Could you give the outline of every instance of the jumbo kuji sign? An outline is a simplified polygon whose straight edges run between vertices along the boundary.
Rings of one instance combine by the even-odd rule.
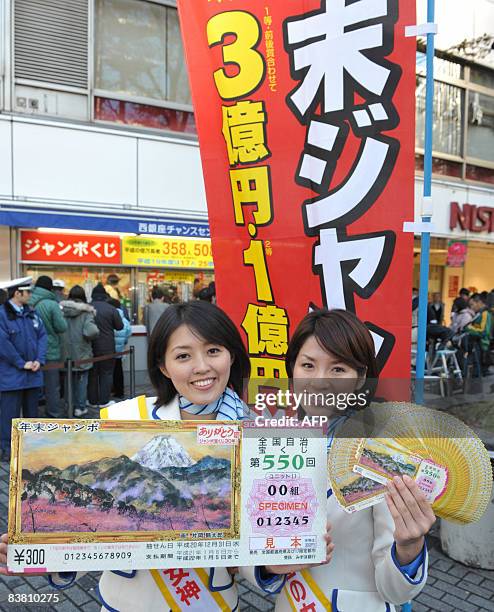
[[[415,38],[405,38],[405,26],[415,23],[415,3],[404,0],[248,0],[179,0],[178,4],[199,137],[208,204],[219,303],[245,333],[254,377],[285,378],[284,357],[291,332],[311,307],[343,308],[355,312],[368,326],[374,338],[379,363],[386,378],[408,378],[410,369],[410,344],[413,235],[403,233],[403,223],[413,218],[415,79]]]

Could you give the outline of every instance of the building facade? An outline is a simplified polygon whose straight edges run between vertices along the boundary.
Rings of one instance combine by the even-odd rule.
[[[113,272],[120,277],[119,287],[136,323],[140,322],[149,287],[160,282],[177,288],[181,300],[190,298],[195,277],[205,284],[214,279],[202,173],[175,3],[165,0],[4,0],[1,5],[0,157],[0,251],[2,276],[45,273],[65,281],[68,287],[78,282],[89,290]]]
[[[447,313],[460,288],[466,287],[473,291],[489,291],[494,288],[494,70],[487,64],[477,63],[438,51],[435,63],[435,85],[433,127],[433,174],[432,199],[434,208],[429,292],[441,292]],[[416,219],[420,216],[423,188],[423,160],[425,109],[425,56],[419,45],[417,56],[416,121]],[[418,287],[420,251],[420,238],[415,238],[414,285]]]

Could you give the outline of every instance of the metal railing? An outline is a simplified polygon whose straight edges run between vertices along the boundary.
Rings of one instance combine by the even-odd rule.
[[[74,413],[73,398],[73,374],[82,365],[92,364],[129,355],[129,389],[131,398],[135,396],[136,383],[135,356],[135,347],[130,345],[127,350],[82,360],[67,359],[66,361],[47,364],[41,368],[42,371],[53,370],[60,370],[66,372],[65,400],[67,405],[68,418],[73,418]]]

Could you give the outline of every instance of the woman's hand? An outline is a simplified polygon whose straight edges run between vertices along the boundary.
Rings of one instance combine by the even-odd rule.
[[[424,494],[413,479],[408,476],[403,476],[403,478],[397,477],[387,483],[388,492],[386,496],[386,502],[395,524],[394,538],[396,543],[396,549],[397,559],[400,565],[406,565],[415,560],[422,550],[424,543],[424,538],[436,520],[431,505],[426,499]]]
[[[13,573],[8,571],[7,566],[7,561],[8,535],[3,533],[0,537],[0,575],[11,576],[16,575]]]
[[[282,575],[300,571],[327,564],[331,561],[334,545],[331,539],[331,527],[330,523],[327,523],[327,530],[325,535],[326,545],[326,560],[321,563],[292,565],[283,565],[265,566],[265,571],[271,574]]]

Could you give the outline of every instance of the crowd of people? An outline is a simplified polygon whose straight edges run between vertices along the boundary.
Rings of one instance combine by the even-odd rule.
[[[427,307],[427,338],[429,351],[432,355],[438,350],[450,349],[455,351],[462,373],[466,375],[470,367],[473,377],[480,377],[488,374],[490,366],[494,363],[492,357],[494,338],[493,318],[494,314],[494,289],[489,292],[472,292],[466,288],[462,288],[453,303],[448,325],[445,306],[441,299],[441,293],[434,293]],[[412,338],[416,340],[418,320],[418,290],[414,288],[412,300],[413,321],[412,326]]]
[[[44,416],[51,418],[67,418],[67,373],[65,366],[68,360],[72,361],[71,382],[74,416],[83,417],[88,414],[88,407],[102,408],[124,397],[124,381],[121,355],[115,355],[124,351],[131,334],[131,326],[128,313],[122,302],[116,275],[110,275],[105,286],[99,282],[92,291],[90,304],[83,287],[75,284],[65,296],[65,284],[42,274],[32,287],[30,278],[20,279],[6,284],[4,302],[0,308],[0,387],[1,447],[3,460],[9,460],[10,454],[11,420],[22,416],[36,419],[39,415],[39,406],[45,404]]]

